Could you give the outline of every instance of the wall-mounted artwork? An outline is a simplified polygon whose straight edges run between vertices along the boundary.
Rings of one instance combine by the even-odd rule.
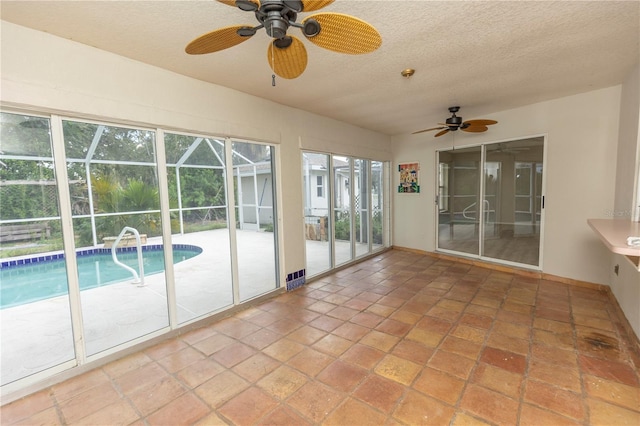
[[[402,163],[398,165],[398,170],[400,174],[400,183],[398,187],[398,193],[419,193],[420,189],[418,177],[419,167],[419,163]]]

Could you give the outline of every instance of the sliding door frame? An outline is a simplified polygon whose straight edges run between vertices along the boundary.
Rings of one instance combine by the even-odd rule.
[[[548,138],[547,134],[534,134],[534,135],[466,145],[453,148],[448,147],[435,150],[435,201],[434,205],[435,223],[435,246],[436,252],[446,253],[458,256],[482,260],[526,269],[543,270],[543,255],[544,239],[546,179],[547,148]],[[473,254],[439,247],[440,217],[440,184],[440,154],[444,152],[455,151],[455,149],[463,149],[481,147],[479,168],[479,183],[478,200],[485,200],[485,175],[484,171],[486,160],[486,152],[487,146],[529,139],[542,138],[543,142],[542,178],[540,215],[538,257],[538,264],[534,265],[495,258],[483,255],[484,250],[485,216],[484,208],[479,204],[477,209],[479,222],[478,227],[478,254]],[[449,200],[449,205],[452,206],[452,200]],[[530,178],[535,179],[535,175]]]

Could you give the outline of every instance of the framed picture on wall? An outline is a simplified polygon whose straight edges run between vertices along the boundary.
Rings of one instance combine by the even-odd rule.
[[[398,188],[398,193],[419,193],[420,191],[419,179],[418,175],[419,171],[419,163],[401,163],[398,165],[398,169],[400,176],[400,181]]]

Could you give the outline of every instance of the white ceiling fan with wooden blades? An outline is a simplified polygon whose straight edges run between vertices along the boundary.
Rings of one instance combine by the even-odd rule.
[[[316,11],[330,5],[335,0],[216,0],[222,3],[254,14],[259,25],[237,25],[221,28],[204,34],[191,41],[185,48],[186,53],[196,55],[212,53],[232,47],[246,41],[263,28],[272,40],[268,47],[267,54],[268,62],[274,73],[283,78],[292,79],[301,75],[307,67],[307,53],[304,44],[297,38],[286,33],[290,27],[299,28],[306,39],[321,47],[338,53],[355,54],[370,53],[379,48],[382,42],[381,36],[373,26],[355,17],[339,13],[318,13],[305,17],[301,22],[297,22],[299,13]]]
[[[459,106],[448,107],[449,112],[452,114],[444,123],[438,123],[439,126],[413,132],[412,134],[417,134],[429,131],[439,130],[440,131],[433,136],[437,137],[441,136],[451,131],[461,130],[474,133],[484,132],[488,130],[487,126],[497,124],[498,121],[486,119],[476,119],[463,121],[463,118],[456,115],[460,108]]]

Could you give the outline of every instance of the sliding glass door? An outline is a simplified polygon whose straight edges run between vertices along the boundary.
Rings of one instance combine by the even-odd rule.
[[[542,213],[543,185],[544,137],[537,137],[520,140],[491,144],[463,149],[440,151],[438,155],[438,249],[477,256],[483,258],[526,266],[540,267],[540,242]]]
[[[387,163],[352,157],[309,152],[302,152],[304,213],[305,221],[306,275],[311,276],[325,272],[381,249],[388,244],[385,208],[387,186],[384,181],[388,178]]]
[[[477,255],[479,251],[479,230],[481,211],[485,204],[480,202],[480,181],[481,147],[474,147],[440,152],[438,169],[440,181],[439,188],[438,235],[438,248]]]

